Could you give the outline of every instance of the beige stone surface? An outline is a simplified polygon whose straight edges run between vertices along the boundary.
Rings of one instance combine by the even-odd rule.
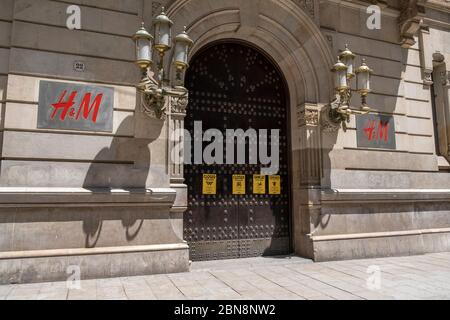
[[[152,274],[185,272],[189,270],[188,255],[187,246],[181,247],[176,250],[152,250],[137,252],[128,252],[123,247],[123,251],[115,254],[105,254],[74,256],[27,259],[0,260],[0,265],[1,275],[0,282],[5,284],[14,283],[48,282],[51,281],[63,281],[67,279],[67,271],[72,266],[81,266],[84,279],[110,278],[117,277],[140,276]],[[24,298],[28,292],[22,292],[11,299],[17,299]],[[108,290],[103,290],[104,294],[112,293],[112,289]],[[114,295],[107,298],[119,298]]]
[[[17,130],[17,129],[39,131],[48,131],[45,129],[37,129],[38,109],[38,105],[32,104],[8,103],[7,102],[5,112],[5,120],[4,127],[8,129]],[[113,135],[133,137],[135,132],[134,127],[135,123],[134,118],[134,112],[130,111],[120,111],[116,110],[113,114],[113,128],[112,133],[103,133],[108,135],[114,134]],[[67,133],[71,130],[52,130],[53,133]],[[70,132],[74,134],[79,133],[75,131]],[[100,136],[102,133],[94,133]]]
[[[0,286],[0,298],[10,300],[48,299],[53,300],[101,300],[106,299],[123,300],[162,300],[169,299],[192,300],[282,300],[286,299],[303,300],[416,300],[424,299],[448,300],[450,296],[449,265],[449,253],[435,253],[408,257],[393,257],[347,261],[312,263],[308,260],[294,257],[256,258],[215,262],[194,262],[190,273],[185,272],[171,275],[156,275],[101,279],[81,280],[81,288],[67,288],[66,282],[57,282]],[[379,270],[379,286],[375,286],[370,280],[374,270]]]
[[[10,45],[11,29],[12,24],[10,22],[0,21],[0,46],[5,47],[9,46]]]
[[[6,92],[8,80],[8,77],[6,76],[0,76],[0,101],[3,102],[6,100]]]
[[[1,48],[0,49],[0,74],[1,74],[5,75],[9,73],[9,57],[10,51],[9,49]]]
[[[413,83],[409,82],[405,82],[405,97],[408,98],[423,101],[429,101],[431,96],[430,93],[430,89],[426,87],[423,86],[423,84]]]
[[[68,80],[74,80],[105,83],[131,86],[136,84],[140,79],[138,70],[132,61],[125,61],[104,59],[95,57],[67,54],[60,54],[52,52],[38,51],[28,49],[16,48],[11,48],[9,72],[34,76],[47,77]],[[86,72],[76,72],[73,67],[75,61],[83,61],[86,66]],[[9,50],[0,49],[0,56],[9,54]],[[0,67],[0,73],[7,73],[7,69],[3,72],[1,64]],[[0,61],[7,60],[2,58]]]
[[[130,37],[117,36],[101,33],[97,33],[81,30],[72,31],[66,28],[55,27],[24,22],[16,22],[13,30],[12,39],[12,45],[23,48],[40,50],[41,51],[46,51],[88,56],[100,58],[106,58],[133,62],[135,56],[133,43]]]
[[[407,114],[412,117],[424,118],[431,119],[432,117],[432,108],[430,108],[430,103],[428,102],[413,100],[406,99],[405,102],[407,110]]]
[[[437,160],[435,156],[431,155],[411,154],[399,152],[382,151],[374,150],[362,150],[355,152],[352,150],[340,150],[336,149],[326,155],[331,161],[332,171],[346,168],[355,170],[356,169],[368,170],[372,169],[376,170],[425,171],[437,171]]]
[[[8,93],[7,97],[9,101],[22,102],[36,104],[38,103],[39,95],[39,82],[43,80],[46,81],[62,82],[69,83],[80,84],[79,81],[75,81],[60,79],[52,79],[29,76],[10,74],[8,80]],[[134,111],[137,103],[137,97],[136,88],[133,86],[110,85],[98,84],[100,86],[105,86],[113,88],[115,92],[114,97],[114,103],[115,109]],[[90,82],[80,82],[83,84],[92,85]]]
[[[74,206],[70,208],[34,209],[21,208],[20,213],[14,208],[2,209],[3,222],[1,225],[2,235],[0,239],[0,252],[6,253],[11,252],[64,249],[95,248],[99,249],[109,247],[154,245],[168,243],[172,244],[181,242],[172,225],[168,209],[156,206],[151,212],[145,212],[137,206],[134,208],[127,206],[104,207],[93,204],[88,208]],[[30,237],[37,241],[29,241]]]
[[[124,0],[122,1],[101,1],[96,3],[96,7],[106,9],[132,14],[136,14],[140,12],[141,8],[141,1],[137,0]],[[82,5],[92,6],[92,0],[74,0],[70,3]],[[149,1],[144,0],[147,2]]]
[[[6,20],[8,21],[12,20],[13,16],[14,4],[15,0],[6,0],[2,1],[2,9],[0,12],[0,17],[2,20]]]
[[[130,1],[101,1],[96,3],[95,6],[85,6],[90,4],[86,2],[80,7],[82,14],[82,29],[86,31],[118,35],[129,37],[135,33],[140,24],[139,17],[135,14],[142,9],[139,8],[141,1],[134,0]],[[65,28],[68,16],[66,12],[68,5],[77,3],[74,1],[70,3],[60,2],[54,2],[47,0],[16,0],[16,6],[21,8],[15,12],[15,19],[25,22],[37,23]],[[66,30],[59,30],[59,37],[67,35]],[[75,37],[84,36],[81,34],[77,34],[77,31],[72,31]]]

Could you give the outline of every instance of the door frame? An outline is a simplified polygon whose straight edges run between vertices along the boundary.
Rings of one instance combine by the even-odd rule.
[[[286,77],[278,63],[263,49],[251,42],[242,39],[230,38],[224,38],[209,42],[196,50],[195,54],[190,57],[190,63],[196,59],[198,55],[212,47],[222,44],[240,44],[251,48],[256,51],[267,59],[277,71],[283,83],[285,100],[286,123],[287,149],[287,157],[286,161],[288,168],[287,172],[288,186],[288,204],[287,211],[288,209],[289,243],[289,254],[294,254],[294,249],[293,206],[293,195],[294,197],[293,188],[293,172],[292,168],[293,164],[292,133],[292,122],[291,101],[288,82],[287,82]],[[190,69],[187,69],[186,74],[190,72]],[[184,226],[183,228],[183,239],[184,237]],[[186,193],[189,193],[188,189]]]

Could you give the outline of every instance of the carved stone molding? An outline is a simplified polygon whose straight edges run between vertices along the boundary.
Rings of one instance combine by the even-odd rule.
[[[155,119],[165,120],[166,118],[166,103],[164,97],[165,96],[159,96],[147,94],[143,93],[142,96],[141,111],[149,117]]]
[[[340,123],[338,123],[332,120],[329,116],[329,108],[325,108],[322,113],[321,118],[321,126],[322,132],[333,133],[335,133],[339,131],[340,127]]]
[[[449,88],[450,86],[450,71],[442,70],[443,71],[439,72],[439,78],[435,80],[439,82],[444,88]]]
[[[171,113],[183,114],[184,116],[186,113],[186,108],[188,104],[189,97],[187,93],[186,95],[178,97],[172,97],[171,100]]]
[[[316,110],[307,109],[304,117],[305,119],[305,123],[308,125],[315,126],[319,125],[319,112]]]
[[[160,13],[161,9],[161,8],[163,5],[163,3],[158,1],[152,1],[152,13],[154,17]]]
[[[299,157],[300,164],[299,181],[301,186],[315,186],[320,185],[322,174],[322,158],[320,120],[322,106],[315,104],[303,104],[297,107],[297,116],[299,131],[298,129],[299,148],[300,152]]]
[[[446,87],[450,85],[450,71],[447,71],[445,57],[441,52],[437,51],[433,54],[433,68],[436,69],[441,69],[438,73],[434,75],[436,77],[435,81],[439,84],[439,83]],[[444,65],[444,67],[440,68],[439,67],[441,66]],[[431,75],[433,75],[433,71],[431,71]]]
[[[432,76],[433,70],[424,70],[423,73],[423,84],[427,86],[429,86],[433,85],[433,80]]]
[[[340,123],[334,121],[330,118],[329,113],[333,103],[330,105],[323,106],[311,105],[304,105],[298,106],[297,111],[298,128],[306,126],[311,127],[319,127],[324,132],[335,132],[339,131],[340,127]]]
[[[444,63],[445,59],[445,57],[440,51],[436,51],[436,52],[432,54],[433,62],[435,64],[440,64]]]
[[[298,126],[301,127],[306,125],[311,126],[318,126],[320,123],[320,115],[319,110],[316,106],[302,105],[298,107],[297,112]]]
[[[324,132],[335,132],[339,131],[340,127],[341,127],[340,122],[333,121],[330,117],[330,112],[332,109],[336,109],[339,107],[340,101],[340,95],[336,94],[336,98],[330,104],[325,106],[321,108],[320,117],[320,125],[323,133]]]
[[[447,159],[447,161],[450,161],[450,116],[449,118],[450,110],[450,73],[447,69],[448,64],[445,60],[445,56],[438,51],[437,51],[432,54],[433,62],[433,72],[432,74],[434,82],[433,86],[434,92],[434,107],[436,114],[436,133],[438,145],[438,150],[439,154]]]
[[[388,6],[388,1],[386,0],[370,0],[367,2],[369,2],[374,5],[377,5],[383,8],[387,8]]]
[[[401,46],[405,48],[409,48],[417,43],[414,38],[417,34],[419,30],[423,23],[423,18],[425,13],[425,9],[423,5],[427,0],[401,0],[400,5],[400,15],[398,19],[400,30]]]
[[[294,2],[314,20],[315,18],[315,0],[294,0]]]
[[[439,81],[437,82],[443,85],[441,86],[448,87],[450,84],[450,71],[447,71],[446,68],[440,68],[441,70],[438,74],[438,78],[434,80]],[[441,52],[437,51],[432,55],[433,59],[433,68],[437,68],[442,65],[445,64],[445,57]]]

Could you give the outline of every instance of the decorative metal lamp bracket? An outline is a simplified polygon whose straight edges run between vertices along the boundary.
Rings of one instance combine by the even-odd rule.
[[[347,123],[350,123],[351,120],[350,115],[364,115],[370,113],[371,109],[367,105],[366,101],[367,97],[366,95],[361,95],[363,109],[359,110],[351,109],[350,104],[352,97],[352,90],[346,90],[345,92],[337,93],[334,100],[330,103],[329,108],[328,117],[328,121],[335,125],[337,128],[341,124],[344,131],[348,130],[347,129]]]
[[[188,62],[189,50],[193,46],[194,42],[187,33],[187,27],[172,40],[172,29],[173,23],[165,13],[163,6],[161,12],[153,21],[154,37],[146,29],[143,22],[141,28],[131,37],[135,43],[136,55],[136,63],[142,71],[142,77],[137,89],[141,96],[141,108],[143,113],[152,118],[160,119],[164,119],[169,112],[167,110],[174,102],[178,107],[183,106],[186,108],[188,101],[188,90],[184,87],[183,78],[184,72],[189,66]],[[166,81],[165,77],[164,58],[170,51],[172,52],[171,63],[172,68],[176,73],[175,81]],[[149,74],[149,70],[154,64],[156,72]],[[159,60],[155,65],[152,58],[158,56]]]
[[[153,77],[149,77],[147,73],[137,88],[141,94],[141,105],[142,111],[149,117],[157,119],[165,119],[168,112],[169,105],[174,105],[171,107],[184,112],[188,103],[188,90],[181,86],[173,87],[165,87],[158,85],[158,82]]]

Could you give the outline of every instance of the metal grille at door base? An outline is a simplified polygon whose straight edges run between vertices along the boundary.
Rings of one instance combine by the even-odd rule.
[[[290,254],[288,158],[286,92],[281,76],[270,60],[256,50],[246,45],[238,43],[219,43],[200,52],[193,60],[186,78],[186,84],[190,93],[190,98],[185,126],[194,138],[194,121],[202,121],[203,131],[213,128],[221,130],[224,134],[227,129],[267,129],[270,134],[270,129],[280,129],[280,157],[281,195],[254,195],[252,188],[254,174],[260,174],[262,166],[258,164],[232,165],[186,165],[184,173],[189,192],[188,209],[184,217],[184,237],[189,243],[191,260],[208,260],[284,254]],[[217,195],[202,195],[202,174],[217,174]],[[246,174],[246,195],[232,195],[232,174]],[[191,155],[195,154],[192,146]]]

